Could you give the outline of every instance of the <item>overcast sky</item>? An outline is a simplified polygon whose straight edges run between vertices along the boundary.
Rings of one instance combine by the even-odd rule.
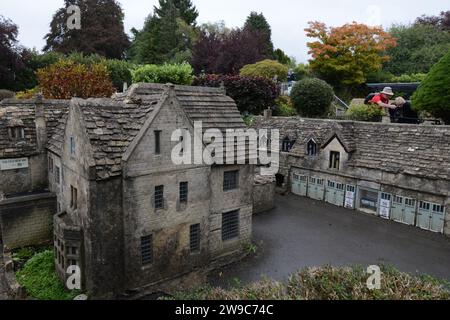
[[[306,44],[307,40],[304,30],[308,21],[317,20],[324,22],[328,25],[337,26],[354,21],[370,24],[381,24],[386,27],[394,23],[409,23],[422,14],[436,15],[443,11],[450,10],[450,2],[446,0],[344,0],[221,0],[192,0],[200,13],[198,23],[224,20],[228,27],[235,27],[242,26],[246,18],[251,11],[262,12],[269,22],[272,28],[274,46],[282,49],[289,55],[295,56],[301,62],[308,60]],[[64,0],[0,0],[0,14],[14,21],[19,27],[19,39],[22,45],[30,48],[34,47],[41,50],[45,43],[43,38],[49,29],[49,24],[55,11],[63,5]],[[144,19],[153,9],[158,0],[120,0],[125,16],[125,29],[128,33],[132,27],[139,29],[143,26]]]

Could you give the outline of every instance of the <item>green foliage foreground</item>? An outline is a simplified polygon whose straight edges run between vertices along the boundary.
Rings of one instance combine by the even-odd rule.
[[[80,293],[78,292],[70,292],[66,290],[63,284],[58,277],[55,271],[54,262],[54,256],[53,251],[49,250],[42,252],[35,255],[25,263],[24,267],[15,274],[19,283],[26,288],[27,294],[32,297],[41,300],[71,300]]]
[[[450,299],[450,291],[445,287],[449,284],[427,276],[415,277],[386,266],[381,267],[381,290],[369,290],[366,283],[369,276],[362,267],[342,268],[336,268],[329,266],[324,267],[305,269],[291,275],[288,281],[283,283],[267,279],[245,286],[238,285],[229,290],[218,288],[205,287],[190,293],[176,293],[172,298],[178,300],[446,300]]]

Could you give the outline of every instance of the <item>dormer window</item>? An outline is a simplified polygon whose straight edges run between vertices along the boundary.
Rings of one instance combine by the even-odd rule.
[[[8,133],[10,140],[16,141],[19,140],[25,140],[24,125],[21,119],[13,119],[9,121],[8,126]]]
[[[288,138],[290,137],[285,137],[282,142],[282,152],[290,152],[295,143],[295,140],[292,140]]]
[[[317,146],[316,142],[312,139],[310,139],[307,144],[307,152],[308,156],[313,156],[317,155]]]
[[[340,152],[332,151],[330,151],[329,162],[329,167],[330,169],[334,169],[339,170],[340,168]]]

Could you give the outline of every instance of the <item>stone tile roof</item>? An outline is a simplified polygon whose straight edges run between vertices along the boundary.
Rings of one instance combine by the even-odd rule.
[[[189,117],[193,121],[202,121],[204,131],[210,128],[217,128],[223,131],[229,128],[237,129],[240,128],[245,129],[246,127],[238,110],[236,104],[232,98],[228,97],[222,89],[205,87],[181,86],[175,84],[174,88],[176,96]],[[156,84],[149,84],[142,83],[131,86],[128,95],[118,96],[118,99],[135,101],[140,99],[143,105],[147,104],[147,98],[151,101],[153,96],[162,94],[168,87],[168,85]]]
[[[122,158],[125,152],[165,94],[168,90],[173,89],[177,99],[191,121],[203,121],[203,130],[210,128],[217,128],[223,130],[229,129],[246,128],[234,101],[225,95],[220,89],[211,88],[165,85],[157,84],[135,84],[125,93],[116,94],[112,99],[72,99],[71,108],[76,106],[80,108],[90,142],[92,146],[94,159],[96,167],[96,177],[100,180],[121,175]],[[47,148],[60,156],[67,116],[62,116],[50,141]]]
[[[19,100],[13,99],[6,99],[0,102],[0,158],[17,157],[26,157],[31,156],[39,152],[37,149],[36,124],[36,99]],[[60,100],[43,100],[41,101],[44,112],[45,120],[47,128],[47,139],[52,136],[59,120],[68,109],[68,101]],[[14,141],[9,139],[8,127],[17,126],[24,128],[25,139],[21,141]]]
[[[141,129],[148,117],[154,110],[161,97],[154,95],[152,101],[145,105],[133,104],[127,104],[109,99],[90,99],[86,100],[74,99],[73,103],[79,106],[83,116],[87,132],[93,151],[93,155],[96,166],[97,178],[102,179],[117,176],[121,174],[121,163],[123,154],[127,148]]]
[[[297,141],[291,152],[292,156],[305,157],[307,153],[306,146],[307,141],[312,137],[322,148],[335,133],[352,154],[347,166],[354,167],[376,169],[394,173],[401,173],[425,178],[450,180],[450,126],[434,126],[403,124],[389,124],[315,119],[272,117],[268,119],[257,117],[251,127],[258,128],[279,129],[281,141],[285,136]]]

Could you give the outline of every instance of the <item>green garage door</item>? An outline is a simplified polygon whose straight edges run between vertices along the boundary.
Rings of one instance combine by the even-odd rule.
[[[394,221],[403,223],[404,200],[404,198],[400,196],[394,195],[393,198],[392,204],[391,217]]]
[[[312,198],[313,199],[323,201],[324,199],[325,188],[324,185],[324,179],[322,179],[314,177],[310,177],[309,179],[308,188],[308,197]]]
[[[431,205],[429,202],[419,201],[419,206],[417,218],[417,224],[416,222],[417,227],[427,230],[431,229],[430,228],[431,209]]]
[[[343,206],[344,204],[345,192],[344,188],[344,184],[329,180],[328,179],[327,186],[325,193],[325,201],[331,204],[333,204],[339,206]]]
[[[393,198],[391,212],[392,216],[392,220],[409,225],[414,225],[415,221],[416,211],[416,200],[410,198],[394,195]]]
[[[444,225],[444,213],[445,211],[444,206],[436,204],[432,204],[431,217],[430,229],[435,232],[442,233],[443,233]]]
[[[404,212],[403,223],[407,224],[408,225],[413,225],[415,224],[416,214],[416,200],[411,198],[404,198]]]
[[[305,196],[307,195],[307,191],[308,177],[306,176],[302,176],[297,174],[293,174],[292,189],[292,193],[293,193],[300,196]]]

